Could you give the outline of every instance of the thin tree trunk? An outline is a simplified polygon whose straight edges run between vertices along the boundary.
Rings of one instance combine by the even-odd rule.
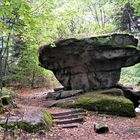
[[[103,29],[104,26],[103,15],[102,9],[100,7],[100,11],[101,21],[101,28]]]
[[[9,57],[9,45],[8,47],[7,45],[6,54],[4,66],[4,76],[6,76],[7,70],[8,61]],[[9,38],[7,41],[9,42]],[[6,44],[8,45],[8,43]]]
[[[100,27],[101,27],[99,18],[98,13],[96,8],[94,9],[95,13],[96,20],[99,26]]]
[[[31,87],[34,88],[35,75],[35,70],[33,70],[32,75]]]
[[[2,71],[2,61],[1,52],[0,54],[0,96],[2,96],[2,89],[3,85],[2,84],[3,80]]]
[[[0,96],[2,96],[2,92],[3,84],[3,69],[2,62],[3,58],[2,55],[4,44],[3,39],[3,35],[2,37],[1,43],[0,56]]]

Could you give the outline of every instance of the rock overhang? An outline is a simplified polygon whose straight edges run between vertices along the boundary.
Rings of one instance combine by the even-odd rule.
[[[99,37],[93,37],[82,39],[74,39],[76,38],[67,39],[55,42],[55,47],[51,48],[51,44],[42,47],[39,51],[39,59],[41,66],[48,69],[53,71],[56,77],[60,82],[66,89],[84,89],[86,90],[91,89],[106,88],[114,86],[119,80],[121,68],[130,66],[140,62],[140,51],[136,48],[139,41],[132,36],[127,34],[112,34],[114,35]],[[107,40],[108,41],[103,41],[103,38]]]

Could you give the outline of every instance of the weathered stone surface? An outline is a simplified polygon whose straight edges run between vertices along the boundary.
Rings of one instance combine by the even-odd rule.
[[[55,47],[51,48],[51,44],[41,47],[39,51],[39,57],[40,65],[45,68],[53,71],[56,77],[65,88],[66,89],[74,89],[72,90],[82,89],[86,90],[106,88],[112,87],[116,85],[120,78],[120,74],[121,68],[133,65],[140,62],[140,51],[135,48],[137,44],[138,40],[132,36],[125,34],[112,34],[114,35],[99,37],[95,37],[80,39],[80,40],[73,38],[56,42],[55,43]]]
[[[50,98],[56,100],[65,98],[74,96],[79,95],[83,93],[83,90],[70,90],[66,91],[60,90],[61,91],[53,92],[49,92],[46,97],[47,99]]]
[[[37,132],[37,131],[45,129],[45,125],[43,121],[37,122],[30,122],[26,120],[23,120],[23,118],[16,116],[10,116],[12,117],[8,118],[8,123],[7,120],[7,118],[5,118],[1,120],[0,121],[0,127],[4,128],[6,127],[9,129],[12,129],[16,127],[24,130],[28,132]],[[7,121],[7,125],[8,126],[4,125],[6,124]]]
[[[133,102],[134,106],[134,107],[138,107],[140,98],[140,91],[136,91],[128,87],[124,86],[121,84],[117,84],[116,87],[121,89],[123,91],[123,95],[131,101]]]

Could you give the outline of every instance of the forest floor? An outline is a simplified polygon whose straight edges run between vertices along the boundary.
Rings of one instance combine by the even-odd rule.
[[[88,112],[88,114],[86,118],[84,123],[79,125],[77,128],[68,128],[64,129],[55,126],[51,132],[40,131],[40,132],[35,134],[31,133],[24,132],[24,131],[18,135],[16,140],[140,140],[140,114],[137,114],[137,116],[133,118],[121,117],[114,116],[108,115],[101,115],[97,114],[94,112]],[[16,99],[17,106],[18,108],[14,110],[14,114],[15,112],[19,117],[19,115],[23,115],[27,120],[37,120],[41,119],[41,118],[40,114],[44,111],[46,110],[52,113],[54,112],[58,112],[70,110],[71,109],[53,108],[46,108],[45,105],[46,103],[45,98],[45,94],[43,93],[49,92],[45,89],[38,89],[36,90],[18,90],[18,95]],[[109,132],[104,134],[99,134],[95,133],[93,128],[94,122],[103,122],[108,125],[109,128]],[[9,139],[7,135],[7,140],[13,140],[9,135]],[[0,134],[0,140],[2,139],[2,134]]]

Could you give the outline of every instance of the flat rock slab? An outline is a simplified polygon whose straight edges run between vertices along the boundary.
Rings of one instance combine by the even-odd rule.
[[[55,113],[51,113],[51,114],[53,117],[60,116],[64,116],[77,113],[86,112],[82,109],[75,109],[73,110],[67,111]]]
[[[58,127],[63,128],[77,128],[78,126],[79,125],[75,123],[75,124],[62,125],[58,125]]]
[[[46,99],[52,99],[56,100],[70,97],[79,95],[83,93],[85,91],[81,90],[70,90],[64,91],[66,90],[62,90],[58,91],[52,92],[47,93]]]
[[[81,118],[74,118],[61,120],[57,120],[53,121],[53,123],[58,124],[65,124],[78,123],[83,123],[84,119],[85,118],[79,117]]]
[[[39,56],[40,66],[53,71],[54,74],[59,81],[64,87],[65,89],[70,90],[77,90],[82,89],[87,90],[96,89],[109,88],[114,86],[119,82],[120,76],[121,68],[131,66],[135,64],[140,62],[140,51],[136,47],[138,42],[139,41],[132,36],[127,34],[114,34],[109,36],[93,37],[89,38],[79,39],[72,38],[55,42],[55,47],[51,47],[51,44],[41,47],[39,51]]]

